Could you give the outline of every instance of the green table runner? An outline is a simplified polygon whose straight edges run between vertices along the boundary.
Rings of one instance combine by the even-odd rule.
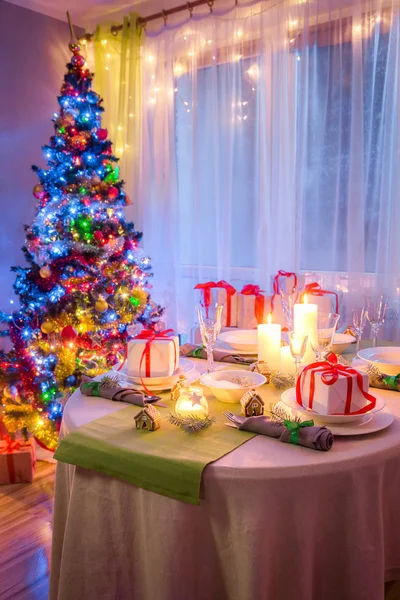
[[[232,406],[210,400],[210,415],[216,417],[216,421],[211,427],[196,434],[188,434],[165,420],[174,405],[171,401],[171,408],[158,408],[161,414],[161,428],[153,432],[136,430],[134,416],[140,411],[140,407],[130,406],[91,422],[66,436],[60,443],[54,457],[59,461],[100,472],[121,479],[148,490],[193,504],[199,504],[201,474],[206,465],[220,458],[256,435],[224,426],[226,419],[221,413]]]

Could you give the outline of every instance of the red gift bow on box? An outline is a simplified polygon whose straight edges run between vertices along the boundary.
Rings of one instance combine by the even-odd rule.
[[[338,363],[335,354],[331,357],[329,357],[328,362],[316,362],[304,367],[296,383],[296,399],[298,404],[304,407],[301,396],[301,383],[306,372],[311,371],[310,385],[309,404],[308,408],[312,409],[315,390],[315,373],[321,372],[321,380],[324,384],[329,386],[335,384],[341,374],[347,378],[347,391],[345,409],[343,414],[352,415],[363,414],[373,409],[376,404],[376,398],[363,389],[363,379],[361,373],[350,367]],[[369,404],[358,410],[353,412],[350,411],[351,407],[352,389],[353,384],[352,375],[356,375],[357,383],[360,390],[365,399],[369,400]]]
[[[335,313],[338,313],[339,309],[339,301],[337,292],[322,289],[320,285],[316,282],[313,283],[307,284],[302,292],[301,295],[303,299],[304,294],[308,294],[316,296],[323,296],[327,294],[335,295]]]
[[[271,309],[273,312],[274,308],[274,301],[276,296],[279,295],[280,291],[279,280],[280,277],[287,277],[285,278],[293,277],[294,279],[294,288],[296,288],[298,283],[297,274],[294,272],[287,272],[283,270],[279,270],[277,274],[275,276],[273,282],[273,295],[271,301]]]
[[[224,280],[216,282],[209,281],[211,282],[201,283],[197,284],[194,289],[199,289],[203,291],[203,301],[206,309],[210,306],[211,302],[211,290],[214,288],[221,288],[226,290],[226,295],[227,299],[226,306],[226,325],[227,327],[231,326],[231,300],[232,296],[236,293],[236,289],[231,285]]]
[[[264,314],[264,309],[265,299],[262,293],[263,292],[258,285],[247,284],[241,289],[241,294],[246,295],[255,295],[255,315],[256,319],[259,324],[263,322]]]
[[[16,440],[12,440],[10,436],[6,434],[3,441],[7,443],[5,446],[0,448],[0,454],[7,454],[7,467],[10,479],[10,484],[16,483],[16,476],[13,457],[13,452],[20,449],[24,446],[29,446],[32,454],[32,448],[29,444],[25,444],[20,442]]]
[[[145,360],[145,378],[151,377],[151,345],[154,340],[158,340],[167,339],[176,334],[173,329],[169,329],[158,332],[151,330],[143,330],[132,339],[139,340],[147,340],[142,354],[139,367],[139,371],[141,384],[148,395],[154,394],[148,390],[143,381],[142,368],[143,360]],[[177,356],[175,343],[173,343],[174,349],[174,372],[177,367]],[[127,346],[124,358],[121,364],[118,368],[118,371],[122,369],[127,357]]]

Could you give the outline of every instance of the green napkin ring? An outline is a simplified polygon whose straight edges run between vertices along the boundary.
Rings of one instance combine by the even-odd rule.
[[[283,422],[286,428],[290,431],[290,435],[289,442],[295,444],[299,445],[299,429],[305,427],[314,426],[314,421],[310,420],[301,422],[297,421],[293,421],[285,419]]]

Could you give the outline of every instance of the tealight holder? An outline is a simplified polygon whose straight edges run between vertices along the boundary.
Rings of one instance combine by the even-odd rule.
[[[182,418],[191,417],[199,419],[204,419],[208,416],[209,412],[208,402],[204,396],[202,388],[195,386],[191,386],[182,390],[180,395],[176,401],[175,410],[176,415]]]

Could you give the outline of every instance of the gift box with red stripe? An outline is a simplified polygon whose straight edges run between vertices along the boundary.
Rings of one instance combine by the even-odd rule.
[[[35,447],[34,440],[30,439],[26,442],[21,440],[13,441],[9,436],[5,436],[4,440],[0,441],[0,484],[31,483],[33,479],[36,462]]]

